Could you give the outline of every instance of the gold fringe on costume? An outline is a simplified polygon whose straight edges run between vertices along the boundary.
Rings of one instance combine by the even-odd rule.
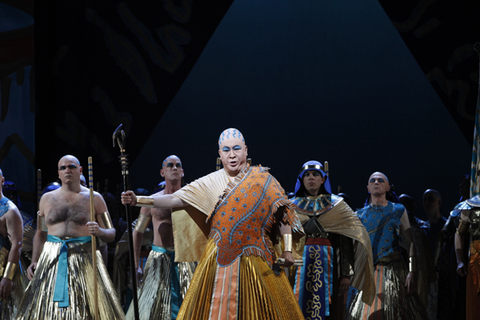
[[[56,279],[57,265],[61,244],[47,241],[44,245],[34,276],[26,290],[18,311],[17,320],[31,319],[70,320],[93,319],[93,269],[91,255],[91,243],[67,243],[68,249],[68,261],[69,307],[62,308],[58,307],[58,302],[53,301]],[[94,320],[106,319],[124,319],[125,317],[102,259],[101,255],[97,250],[98,292],[99,319]]]
[[[169,320],[172,318],[171,309],[171,264],[173,262],[168,254],[157,252],[151,250],[144,268],[143,285],[139,291],[139,296],[138,300],[139,308],[139,318],[142,320],[156,319],[161,320]],[[185,298],[186,293],[189,286],[195,270],[195,263],[191,262],[187,263],[181,263],[178,263],[178,269],[180,284],[181,297]],[[126,317],[128,319],[134,319],[133,301],[128,310]]]
[[[386,263],[378,263],[375,267],[375,271],[374,280],[376,285],[377,291],[373,302],[370,306],[362,302],[362,292],[357,293],[352,300],[346,316],[344,320],[356,319],[363,319],[368,320],[372,319],[385,320],[428,320],[428,316],[426,310],[417,294],[408,295],[405,285],[405,281],[407,274],[407,267],[405,261],[399,255],[398,258]]]
[[[220,314],[222,319],[257,320],[275,320],[279,319],[290,320],[305,319],[292,292],[287,290],[290,286],[288,280],[283,271],[278,277],[261,257],[253,256],[240,256],[240,260],[238,286],[228,278],[224,281],[218,277],[223,268],[218,266],[216,261],[217,253],[217,248],[214,241],[210,239],[195,272],[193,279],[176,320],[194,320],[212,319],[211,310],[217,309],[226,312]],[[220,299],[212,300],[212,294],[220,289],[225,295],[220,306]],[[228,305],[238,302],[237,306]],[[235,279],[235,270],[231,275]],[[221,284],[221,288],[215,287]],[[280,291],[279,288],[286,288]]]

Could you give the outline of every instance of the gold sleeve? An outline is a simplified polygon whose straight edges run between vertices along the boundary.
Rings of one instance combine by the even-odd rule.
[[[154,206],[154,198],[150,196],[137,196],[136,198],[136,202],[135,206],[148,207],[153,208]]]
[[[150,221],[151,217],[147,216],[143,214],[139,214],[139,217],[135,226],[135,230],[140,233],[144,233],[144,232]]]
[[[9,262],[8,261],[4,271],[3,277],[8,279],[13,280],[13,278],[15,274],[18,267],[15,263]]]
[[[37,214],[37,229],[41,231],[47,232],[48,231],[45,220],[45,216]]]
[[[103,223],[103,227],[107,229],[109,229],[113,228],[113,224],[110,216],[108,212],[108,211],[104,212],[99,214],[100,222]]]

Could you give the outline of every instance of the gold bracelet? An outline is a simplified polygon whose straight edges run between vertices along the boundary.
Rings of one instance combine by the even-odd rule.
[[[109,214],[108,211],[107,211],[100,214],[100,219],[106,229],[110,229],[113,228],[113,224]]]
[[[150,196],[137,196],[136,198],[137,200],[135,206],[148,207],[153,208],[154,206],[154,198]]]
[[[416,272],[417,268],[416,267],[416,261],[415,257],[411,256],[409,258],[409,272]]]
[[[284,251],[287,251],[292,252],[292,234],[283,234],[284,247]]]
[[[16,264],[11,262],[7,262],[4,272],[3,277],[8,279],[13,280],[13,278],[15,274],[17,269],[17,265]]]
[[[140,213],[139,216],[139,217],[135,226],[135,231],[139,232],[140,233],[144,233],[145,230],[150,221],[150,217]]]
[[[41,231],[47,232],[48,230],[46,225],[45,216],[37,214],[37,229]]]
[[[458,227],[456,232],[461,236],[464,236],[468,231],[470,223],[464,220],[460,220],[460,223]]]

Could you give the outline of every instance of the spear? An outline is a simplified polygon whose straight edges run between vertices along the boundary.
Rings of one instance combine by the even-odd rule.
[[[96,239],[94,235],[91,236],[92,252],[93,275],[94,289],[94,320],[98,320],[98,301],[97,278],[97,273],[96,250]],[[88,170],[89,182],[90,200],[90,204],[91,222],[95,221],[94,195],[93,190],[93,170],[92,157],[88,157]]]

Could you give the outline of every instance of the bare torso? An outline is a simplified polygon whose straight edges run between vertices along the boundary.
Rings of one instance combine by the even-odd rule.
[[[60,189],[50,192],[45,200],[43,211],[49,234],[60,237],[74,237],[89,236],[90,234],[86,223],[91,220],[90,217],[89,190],[85,188],[78,193],[67,191],[63,191]]]
[[[165,209],[151,208],[150,211],[152,217],[152,221],[154,234],[154,238],[153,245],[162,247],[166,248],[174,246],[173,234],[172,221],[171,214],[172,216],[172,209]],[[163,194],[163,191],[160,193]]]

